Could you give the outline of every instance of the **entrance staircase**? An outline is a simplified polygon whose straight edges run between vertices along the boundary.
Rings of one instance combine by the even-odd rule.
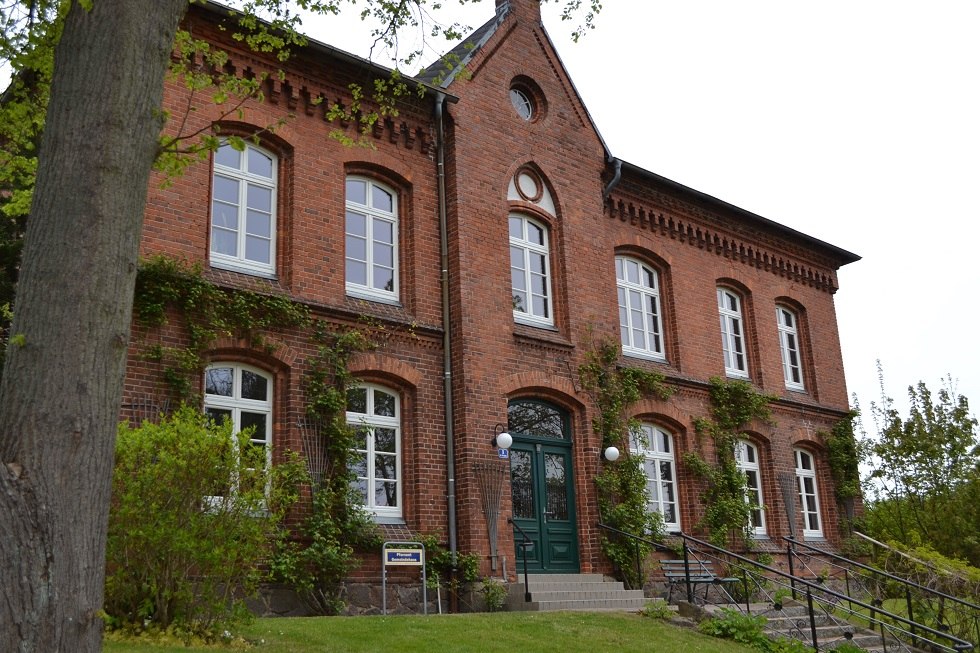
[[[777,608],[771,603],[749,604],[748,614],[766,617],[765,631],[771,638],[787,638],[799,640],[812,647],[814,631],[820,650],[829,650],[848,642],[870,653],[886,653],[890,651],[918,651],[914,648],[903,646],[895,637],[879,633],[827,614],[816,615],[812,631],[807,607],[799,603],[788,601]],[[712,605],[700,606],[704,617],[718,616],[724,608],[746,613],[746,605]]]
[[[626,590],[621,582],[609,580],[598,574],[529,574],[527,587],[531,600],[525,601],[525,587],[523,582],[511,583],[506,603],[507,609],[513,611],[639,611],[647,603],[642,590]]]

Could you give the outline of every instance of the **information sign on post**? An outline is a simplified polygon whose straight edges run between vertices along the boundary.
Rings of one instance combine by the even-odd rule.
[[[416,566],[421,568],[421,578],[423,613],[427,616],[427,590],[425,560],[425,547],[421,542],[388,541],[383,544],[382,553],[382,580],[383,614],[387,616],[387,571],[390,566]]]

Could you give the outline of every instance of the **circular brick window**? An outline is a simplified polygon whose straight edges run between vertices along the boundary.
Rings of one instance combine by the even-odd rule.
[[[531,97],[522,89],[513,87],[510,91],[510,96],[511,102],[516,112],[524,121],[531,121],[535,114],[535,106]]]
[[[544,96],[539,86],[528,77],[522,75],[514,78],[509,87],[509,97],[514,110],[521,119],[528,122],[533,122],[542,118],[546,111],[546,104]]]

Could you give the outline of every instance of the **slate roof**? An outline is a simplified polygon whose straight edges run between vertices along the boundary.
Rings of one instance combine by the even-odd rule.
[[[447,89],[456,75],[491,37],[502,23],[507,14],[506,5],[505,9],[499,12],[492,18],[465,38],[445,55],[431,64],[417,75],[415,79],[429,85]]]

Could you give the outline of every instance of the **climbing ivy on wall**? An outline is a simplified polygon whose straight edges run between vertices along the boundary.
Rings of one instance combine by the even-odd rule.
[[[178,399],[191,404],[197,398],[194,389],[207,364],[206,353],[219,337],[249,337],[253,346],[263,347],[262,331],[309,325],[311,320],[308,308],[284,296],[262,294],[246,290],[226,290],[205,279],[202,274],[201,267],[160,255],[143,260],[140,265],[134,298],[134,316],[138,324],[147,327],[157,327],[168,323],[168,310],[181,319],[186,329],[188,340],[186,347],[173,347],[160,344],[150,346],[143,356],[161,363],[165,381]]]
[[[774,396],[758,393],[749,382],[737,380],[729,381],[714,377],[710,379],[709,400],[711,405],[710,416],[695,419],[694,424],[699,450],[686,453],[683,459],[688,468],[706,483],[701,497],[705,512],[698,525],[708,531],[708,540],[723,547],[732,535],[748,542],[751,509],[755,507],[746,502],[746,476],[737,467],[734,454],[737,443],[746,426],[754,419],[771,422],[770,402],[774,400]],[[714,457],[710,460],[704,456],[704,438],[711,439]]]
[[[828,462],[835,485],[835,496],[839,503],[861,496],[861,492],[859,465],[862,455],[860,445],[854,433],[853,422],[857,415],[853,410],[844,418],[835,423],[830,433],[820,433],[826,443],[828,454]]]
[[[601,522],[618,530],[650,539],[662,539],[664,532],[661,514],[648,512],[647,480],[641,462],[629,452],[629,436],[642,437],[638,421],[629,416],[630,407],[644,397],[653,396],[665,399],[671,394],[663,375],[620,365],[619,344],[606,339],[599,341],[593,340],[578,371],[581,384],[595,405],[596,413],[592,423],[593,429],[599,436],[601,450],[613,445],[624,452],[616,462],[604,462],[596,481]],[[603,550],[628,586],[640,589],[644,582],[642,570],[636,570],[635,559],[643,560],[652,550],[652,545],[604,532],[602,543]]]

